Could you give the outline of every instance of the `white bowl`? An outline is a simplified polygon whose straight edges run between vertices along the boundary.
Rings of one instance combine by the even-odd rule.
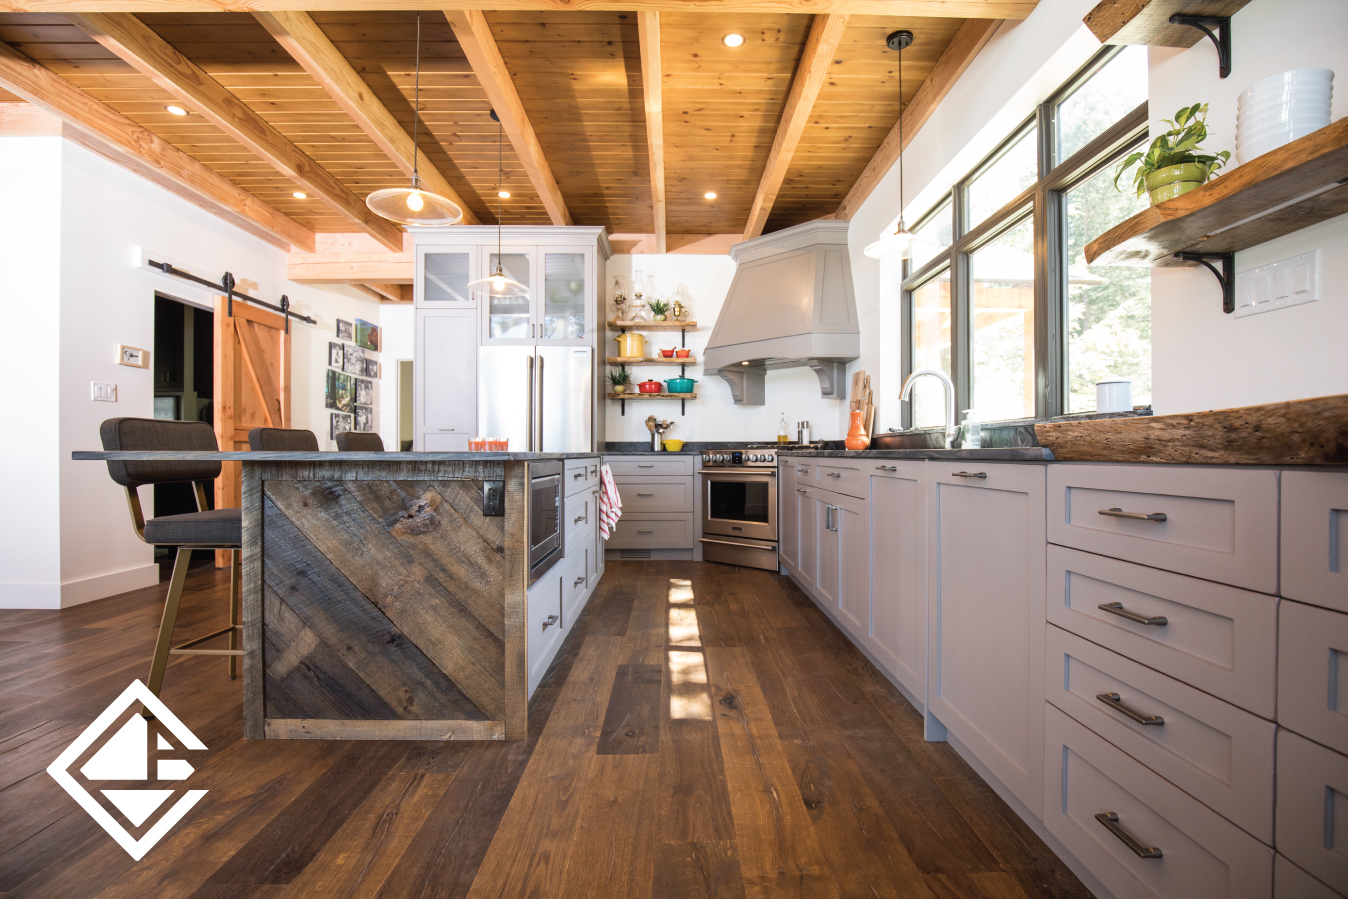
[[[1282,123],[1273,123],[1258,127],[1238,127],[1236,133],[1236,140],[1258,138],[1278,133],[1284,133],[1290,135],[1292,139],[1312,133],[1326,127],[1327,123],[1322,124],[1312,121],[1297,121]]]
[[[1238,163],[1243,164],[1255,158],[1277,149],[1291,142],[1293,138],[1286,134],[1276,134],[1265,137],[1237,141],[1236,148],[1236,156]]]
[[[1329,116],[1332,102],[1332,95],[1325,95],[1321,97],[1300,98],[1286,102],[1273,102],[1252,107],[1242,107],[1237,112],[1237,121],[1264,116],[1311,113]]]
[[[1237,116],[1245,116],[1270,112],[1285,109],[1328,108],[1332,100],[1332,91],[1310,93],[1301,93],[1291,96],[1274,97],[1238,104]]]
[[[1239,102],[1244,103],[1251,99],[1256,99],[1286,90],[1306,89],[1311,86],[1331,85],[1334,75],[1333,71],[1325,68],[1304,68],[1284,72],[1265,78],[1246,89],[1239,97]]]
[[[1293,121],[1323,121],[1327,124],[1330,118],[1329,106],[1320,108],[1296,108],[1270,111],[1237,117],[1237,126],[1257,126],[1274,122]]]

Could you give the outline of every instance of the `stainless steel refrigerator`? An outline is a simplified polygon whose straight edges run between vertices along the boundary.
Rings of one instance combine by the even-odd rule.
[[[481,346],[479,350],[478,383],[478,434],[483,437],[508,438],[510,451],[543,452],[593,452],[593,348],[577,346]]]

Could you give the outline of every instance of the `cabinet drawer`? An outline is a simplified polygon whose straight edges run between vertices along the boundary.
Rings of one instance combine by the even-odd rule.
[[[605,456],[605,459],[615,477],[626,475],[692,475],[696,469],[696,461],[701,457],[690,454],[642,454],[634,455]]]
[[[1348,892],[1348,758],[1284,729],[1280,729],[1278,736],[1276,842],[1278,851],[1300,867],[1340,892]]]
[[[1048,701],[1128,754],[1268,845],[1273,843],[1274,753],[1275,725],[1061,629],[1048,626],[1046,692]],[[1147,718],[1160,718],[1159,723],[1143,724],[1103,699],[1102,695]]]
[[[461,434],[438,431],[423,434],[422,447],[425,452],[467,452],[469,436],[466,430]]]
[[[815,467],[814,483],[821,488],[835,492],[863,499],[867,498],[868,477],[864,474],[860,465],[850,464],[836,464],[829,461],[818,463]]]
[[[528,589],[526,623],[528,655],[529,691],[531,695],[542,677],[560,645],[563,630],[562,619],[563,572],[569,568],[564,560],[556,564]]]
[[[788,457],[779,457],[780,467],[784,468],[790,466],[795,473],[798,486],[812,486],[815,482],[816,465],[811,459],[795,459]]]
[[[1267,719],[1274,718],[1276,664],[1277,600],[1273,597],[1052,545],[1048,547],[1047,617],[1050,622],[1161,672],[1235,704]],[[1165,618],[1166,624],[1143,624],[1101,608],[1102,604],[1116,606],[1119,611],[1145,618]]]
[[[1277,472],[1179,467],[1082,465],[1060,464],[1049,467],[1048,540],[1054,543],[1271,594],[1277,593],[1278,485]],[[1113,510],[1136,515],[1165,515],[1164,520],[1141,520],[1108,514]]]
[[[564,501],[564,519],[565,528],[564,545],[568,554],[572,545],[578,545],[588,536],[593,537],[596,510],[593,500],[593,490],[568,495]]]
[[[566,460],[564,464],[563,482],[565,495],[570,495],[591,486],[597,478],[598,457]],[[591,469],[594,469],[595,474],[591,476]]]
[[[563,564],[562,587],[562,615],[564,630],[568,631],[573,627],[582,607],[589,586],[588,568],[594,552],[594,539],[592,534],[567,548],[567,554]]]
[[[1281,725],[1341,752],[1348,753],[1348,615],[1285,600],[1281,605],[1279,622],[1278,719]]]
[[[1292,863],[1283,855],[1275,853],[1274,872],[1274,899],[1341,899],[1341,894],[1332,890]]]
[[[1272,889],[1272,850],[1052,706],[1046,712],[1047,733],[1045,827],[1119,899],[1268,899]],[[1119,833],[1135,841],[1140,849],[1160,849],[1161,858],[1142,858],[1126,844]],[[1097,815],[1112,815],[1119,834],[1109,828]]]
[[[661,512],[693,512],[693,477],[662,478],[661,477],[615,477],[624,513]]]
[[[1282,541],[1281,592],[1282,596],[1348,613],[1348,473],[1289,471],[1281,474]]]
[[[640,517],[625,513],[616,524],[606,545],[607,549],[692,549],[694,544],[693,519],[692,514]]]

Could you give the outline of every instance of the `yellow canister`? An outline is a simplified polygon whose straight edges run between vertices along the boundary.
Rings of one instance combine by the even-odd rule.
[[[644,357],[644,338],[642,334],[631,332],[625,332],[615,339],[618,344],[618,355],[624,357]]]

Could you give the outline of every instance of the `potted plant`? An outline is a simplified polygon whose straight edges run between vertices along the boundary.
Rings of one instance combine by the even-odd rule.
[[[614,393],[619,394],[623,394],[630,383],[630,373],[623,369],[618,370],[610,370],[607,375]]]
[[[669,306],[667,301],[656,299],[650,299],[647,304],[652,314],[653,321],[665,321]]]
[[[1115,188],[1126,170],[1137,164],[1134,180],[1138,197],[1148,193],[1152,205],[1177,197],[1202,185],[1230,159],[1230,151],[1210,153],[1199,145],[1208,137],[1205,122],[1209,104],[1195,104],[1177,111],[1174,120],[1164,120],[1172,129],[1155,138],[1145,152],[1135,152],[1126,157],[1116,169]]]

